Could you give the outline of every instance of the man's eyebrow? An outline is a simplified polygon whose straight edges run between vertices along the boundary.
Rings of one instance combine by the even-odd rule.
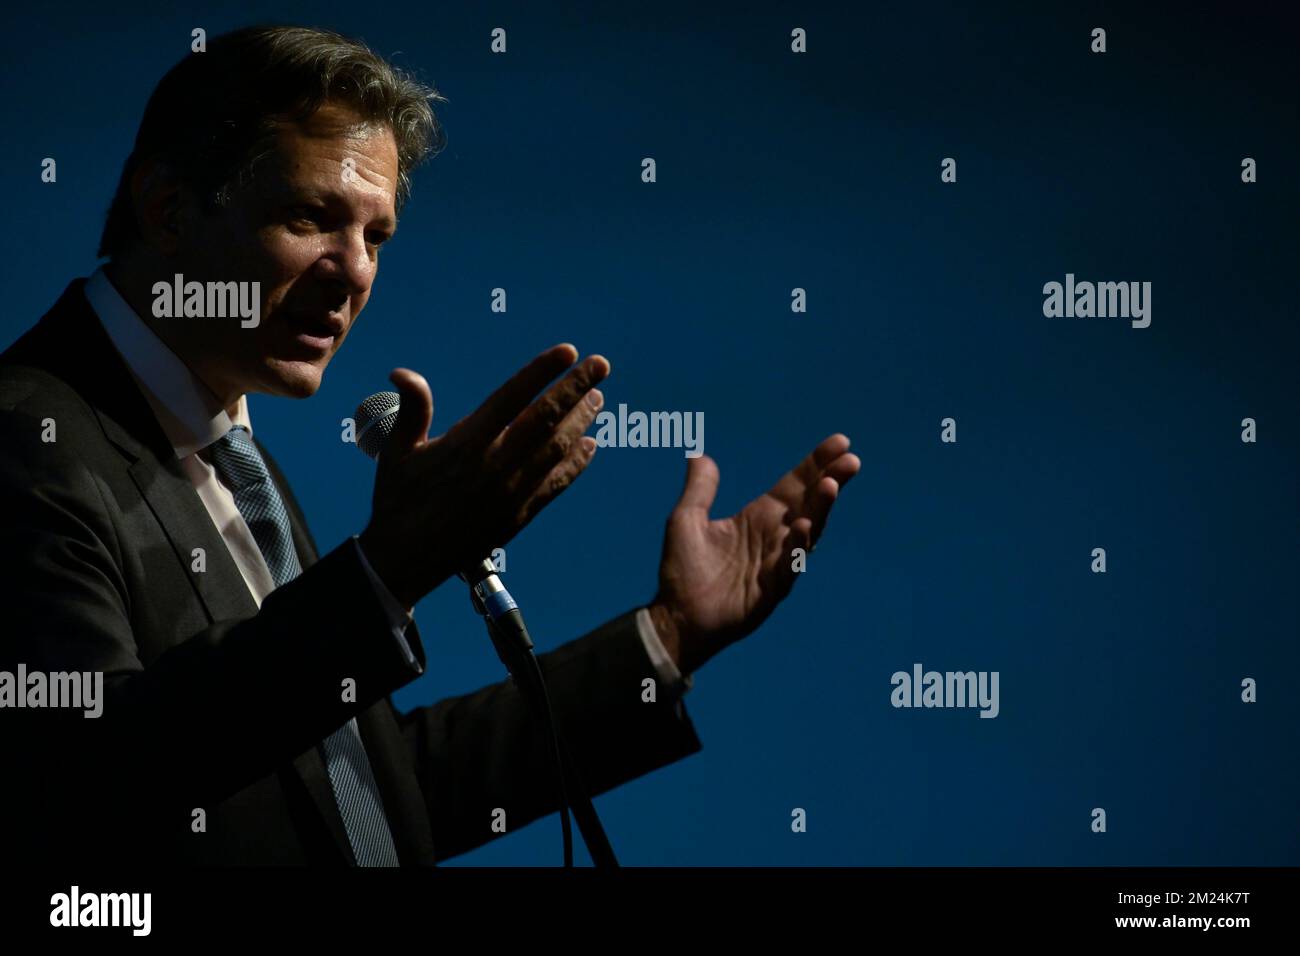
[[[318,201],[329,207],[341,208],[347,206],[346,193],[332,189],[324,190],[313,187],[297,187],[286,184],[280,191],[282,200],[291,203]],[[384,215],[373,223],[378,227],[386,230],[391,234],[397,233],[398,221],[392,216]]]

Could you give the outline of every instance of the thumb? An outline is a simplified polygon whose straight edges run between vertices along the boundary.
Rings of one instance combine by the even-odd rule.
[[[715,462],[707,454],[687,460],[687,473],[685,486],[677,507],[680,511],[700,510],[706,518],[714,501],[720,480],[719,470]]]
[[[433,415],[433,401],[429,385],[423,376],[409,369],[397,368],[390,375],[389,380],[398,390],[401,397],[397,423],[386,444],[402,455],[409,452],[426,442]]]

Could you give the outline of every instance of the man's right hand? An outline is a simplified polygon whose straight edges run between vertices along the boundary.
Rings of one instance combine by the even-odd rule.
[[[495,548],[504,545],[583,471],[595,453],[595,440],[584,436],[604,400],[594,387],[610,373],[609,362],[599,355],[590,356],[534,401],[538,392],[578,359],[575,347],[563,343],[540,354],[489,397],[477,410],[434,439],[428,437],[434,402],[426,379],[409,369],[397,368],[389,378],[402,395],[398,420],[379,457],[370,523],[359,537],[366,558],[393,595],[408,609],[449,577],[484,559]]]

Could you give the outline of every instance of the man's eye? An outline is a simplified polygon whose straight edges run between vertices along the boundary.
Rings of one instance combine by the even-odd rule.
[[[291,220],[297,224],[318,225],[320,220],[321,211],[315,207],[305,206],[293,208],[290,213]]]

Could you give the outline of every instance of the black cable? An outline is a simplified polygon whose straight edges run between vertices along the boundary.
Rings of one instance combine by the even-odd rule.
[[[545,725],[552,743],[560,785],[560,807],[564,846],[565,867],[572,867],[572,835],[569,814],[570,805],[595,866],[602,868],[615,868],[619,866],[612,847],[596,813],[577,767],[564,746],[553,711],[541,666],[532,650],[532,643],[518,610],[512,610],[498,622],[485,613],[484,618],[498,655],[514,679],[517,687]],[[503,622],[509,622],[509,628],[503,627]]]
[[[526,656],[531,664],[534,682],[545,711],[545,722],[549,729],[555,761],[555,766],[560,788],[560,808],[563,838],[564,858],[564,867],[573,868],[573,846],[569,807],[569,800],[563,756],[549,695],[539,663],[533,653],[529,651]]]

